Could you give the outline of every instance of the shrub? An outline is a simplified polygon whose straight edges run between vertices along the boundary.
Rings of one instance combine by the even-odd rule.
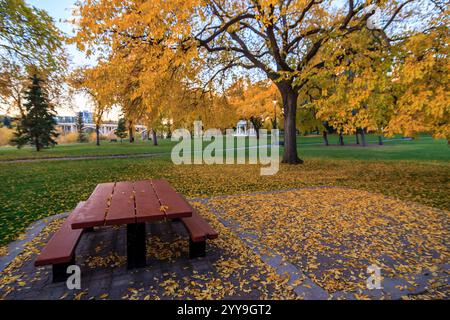
[[[3,146],[8,145],[13,137],[14,130],[5,127],[1,127],[0,130],[0,146]]]
[[[88,141],[91,142],[96,142],[96,136],[95,132],[93,132],[88,135]],[[109,136],[100,134],[100,140],[102,141],[106,141],[110,140],[111,137]]]
[[[69,132],[71,133],[61,134],[60,135],[57,140],[59,144],[65,144],[74,143],[78,142],[78,133],[76,132]]]

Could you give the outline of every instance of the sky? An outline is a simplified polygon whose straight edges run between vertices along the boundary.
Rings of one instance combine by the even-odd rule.
[[[70,19],[72,16],[71,12],[73,7],[76,0],[26,0],[27,3],[38,8],[46,10],[49,15],[53,17],[58,28],[62,30],[65,34],[72,34],[73,27],[70,23],[66,23],[65,20]],[[71,54],[78,55],[78,59],[84,59],[83,54],[77,51],[74,46],[70,48]]]
[[[73,34],[73,30],[74,26],[65,20],[70,20],[76,0],[25,0],[28,4],[47,11],[48,14],[53,17],[55,23],[60,30],[69,35]],[[78,94],[74,96],[73,102],[73,106],[60,106],[56,108],[57,113],[62,116],[67,115],[72,115],[79,111],[90,110],[88,111],[93,111],[93,105],[84,94]],[[93,61],[88,60],[85,56],[83,52],[78,51],[75,45],[67,45],[67,51],[71,58],[73,68],[93,63]],[[105,116],[112,119],[114,119],[119,116],[117,110],[113,110]]]

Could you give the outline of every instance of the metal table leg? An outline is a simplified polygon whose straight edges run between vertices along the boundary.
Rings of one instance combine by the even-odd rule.
[[[127,265],[128,269],[138,268],[146,266],[146,232],[145,223],[138,223],[134,224],[127,224]]]

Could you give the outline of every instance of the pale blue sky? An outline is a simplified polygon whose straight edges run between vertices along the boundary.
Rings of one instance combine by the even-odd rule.
[[[26,2],[38,8],[46,10],[54,19],[58,27],[65,33],[69,35],[72,34],[73,26],[69,23],[64,21],[71,18],[72,14],[72,9],[76,0],[26,0]],[[84,54],[78,51],[75,46],[68,46],[67,49],[72,58],[74,64],[78,66],[88,63],[88,61],[85,57]]]
[[[68,32],[71,28],[67,25],[63,23],[59,23],[59,20],[67,19],[71,17],[71,10],[74,5],[75,0],[26,0],[26,2],[34,6],[39,8],[44,9],[54,18],[58,25],[63,31]]]

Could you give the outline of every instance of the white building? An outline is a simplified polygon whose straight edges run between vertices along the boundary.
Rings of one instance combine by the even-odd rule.
[[[64,134],[68,133],[77,132],[77,116],[57,116],[56,119],[57,124],[56,128]],[[84,128],[85,132],[95,132],[96,125],[95,125],[92,112],[82,111],[82,115],[84,124]],[[113,135],[118,126],[117,122],[111,121],[107,121],[101,124],[99,130],[101,135],[109,136]],[[147,129],[142,125],[134,125],[135,129],[137,133],[140,133]]]
[[[253,126],[251,122],[245,120],[241,120],[237,123],[236,128],[235,136],[256,136],[256,131]]]

